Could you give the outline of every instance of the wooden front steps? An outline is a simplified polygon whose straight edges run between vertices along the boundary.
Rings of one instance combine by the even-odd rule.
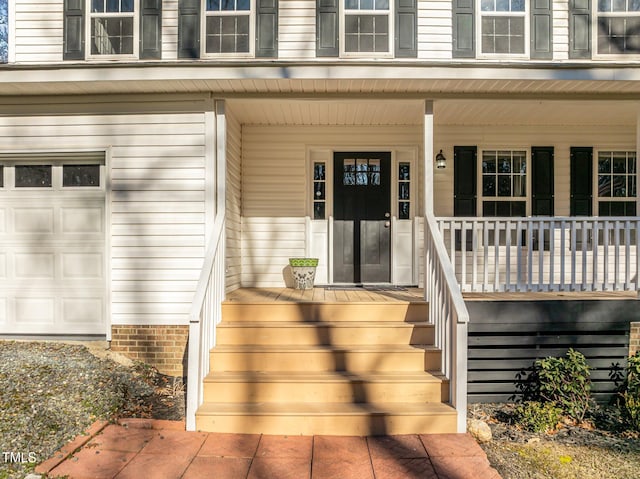
[[[422,301],[365,301],[307,302],[243,299],[232,296],[223,306],[223,320],[217,331],[217,347],[210,352],[211,371],[204,383],[204,403],[197,412],[197,428],[204,431],[246,433],[324,435],[365,435],[456,432],[456,411],[447,404],[449,384],[439,373],[441,354],[433,345],[433,327],[425,322],[429,306]]]

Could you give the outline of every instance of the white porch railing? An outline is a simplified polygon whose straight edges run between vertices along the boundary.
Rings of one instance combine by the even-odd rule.
[[[600,218],[573,217],[487,218],[440,218],[436,221],[451,260],[457,281],[463,292],[539,291],[638,291],[638,272],[640,268],[640,257],[638,249],[638,233],[640,229],[640,217]]]
[[[200,278],[197,287],[190,314],[188,357],[187,397],[186,412],[186,429],[192,431],[196,429],[196,411],[203,401],[203,380],[209,371],[209,351],[215,346],[216,336],[216,327],[221,321],[221,306],[225,296],[225,259],[224,255],[225,247],[225,218],[223,213],[216,217],[210,244],[207,250]]]
[[[434,216],[428,213],[425,219],[424,237],[425,253],[425,263],[424,267],[425,275],[424,286],[425,298],[429,303],[429,322],[435,325],[435,345],[442,350],[442,372],[450,380],[450,399],[458,414],[458,432],[466,432],[467,400],[467,334],[469,315],[456,279],[452,265]]]

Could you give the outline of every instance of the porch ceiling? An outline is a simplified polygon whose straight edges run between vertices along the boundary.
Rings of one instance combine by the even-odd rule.
[[[565,101],[555,100],[543,101],[521,100],[435,100],[434,125],[483,125],[487,126],[520,125],[526,126],[545,125],[561,126],[566,125],[617,125],[624,126],[635,125],[640,111],[640,103],[631,101]],[[423,123],[424,102],[420,100],[301,100],[229,99],[228,104],[229,108],[242,124],[265,125],[360,125],[364,126],[381,125],[419,125]]]

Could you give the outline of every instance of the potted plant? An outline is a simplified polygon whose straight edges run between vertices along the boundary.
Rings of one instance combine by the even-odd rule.
[[[316,268],[318,264],[318,258],[290,258],[289,263],[294,281],[294,285],[295,289],[311,289],[314,287],[314,283]]]

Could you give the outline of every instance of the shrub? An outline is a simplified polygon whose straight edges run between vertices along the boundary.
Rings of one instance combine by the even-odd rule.
[[[514,418],[516,423],[525,429],[532,432],[549,432],[555,430],[562,417],[562,410],[551,403],[543,403],[536,401],[527,401],[517,406],[514,412]]]
[[[623,416],[629,427],[640,432],[640,352],[636,352],[636,354],[628,358],[627,366],[625,372],[624,381],[620,393],[620,402]]]
[[[536,360],[531,371],[522,387],[523,401],[530,401],[549,402],[561,409],[564,414],[577,421],[583,421],[591,403],[590,393],[591,389],[590,369],[583,354],[570,348],[564,358],[549,357],[544,359]]]

